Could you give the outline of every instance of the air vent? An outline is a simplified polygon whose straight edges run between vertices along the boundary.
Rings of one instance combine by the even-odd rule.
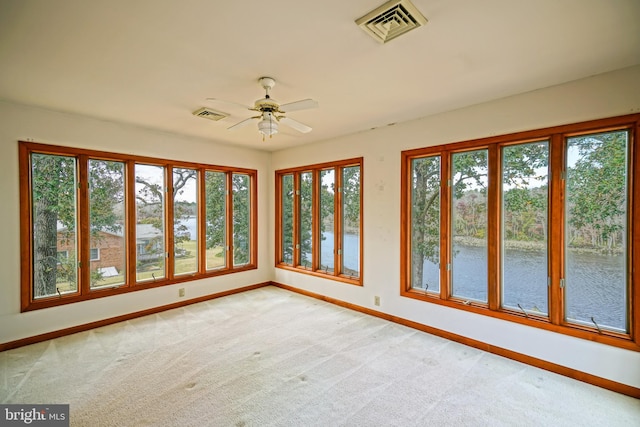
[[[220,112],[204,107],[192,112],[193,115],[215,121],[218,121],[228,117],[228,114]]]
[[[355,21],[360,27],[378,41],[382,43],[385,43],[415,28],[425,25],[428,21],[409,0],[393,0],[386,3]]]

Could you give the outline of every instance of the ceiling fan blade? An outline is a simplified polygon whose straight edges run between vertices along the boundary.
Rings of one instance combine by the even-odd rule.
[[[257,117],[251,117],[241,121],[235,124],[228,128],[226,129],[231,130],[233,130],[241,128],[246,126],[251,123],[251,121],[255,119],[260,118],[260,116],[255,116]]]
[[[304,124],[290,118],[286,117],[282,117],[279,121],[283,124],[292,128],[302,133],[306,133],[311,132],[312,128]]]
[[[307,109],[318,108],[319,105],[318,102],[312,99],[306,99],[302,100],[280,105],[279,109],[283,112],[287,112],[300,110]]]
[[[231,105],[245,109],[250,109],[251,107],[231,101],[224,100],[216,98],[206,98],[207,101],[217,102],[226,104]]]

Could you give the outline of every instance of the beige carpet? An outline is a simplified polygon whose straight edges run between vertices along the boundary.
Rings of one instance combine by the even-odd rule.
[[[70,403],[72,426],[529,426],[640,426],[640,401],[395,324],[273,287],[267,287],[0,353],[0,403]]]

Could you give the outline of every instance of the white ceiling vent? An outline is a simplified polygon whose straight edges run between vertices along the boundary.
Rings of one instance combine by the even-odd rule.
[[[228,114],[220,112],[204,107],[192,112],[193,115],[215,121],[218,121],[228,117]]]
[[[385,43],[415,28],[425,25],[428,21],[409,0],[391,0],[355,21],[360,27],[378,41],[382,43]]]

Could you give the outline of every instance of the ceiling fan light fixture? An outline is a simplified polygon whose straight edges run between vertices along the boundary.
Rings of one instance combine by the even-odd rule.
[[[274,118],[272,113],[266,112],[261,119],[258,124],[258,128],[259,132],[263,135],[263,141],[266,136],[270,138],[278,132],[278,123]]]

